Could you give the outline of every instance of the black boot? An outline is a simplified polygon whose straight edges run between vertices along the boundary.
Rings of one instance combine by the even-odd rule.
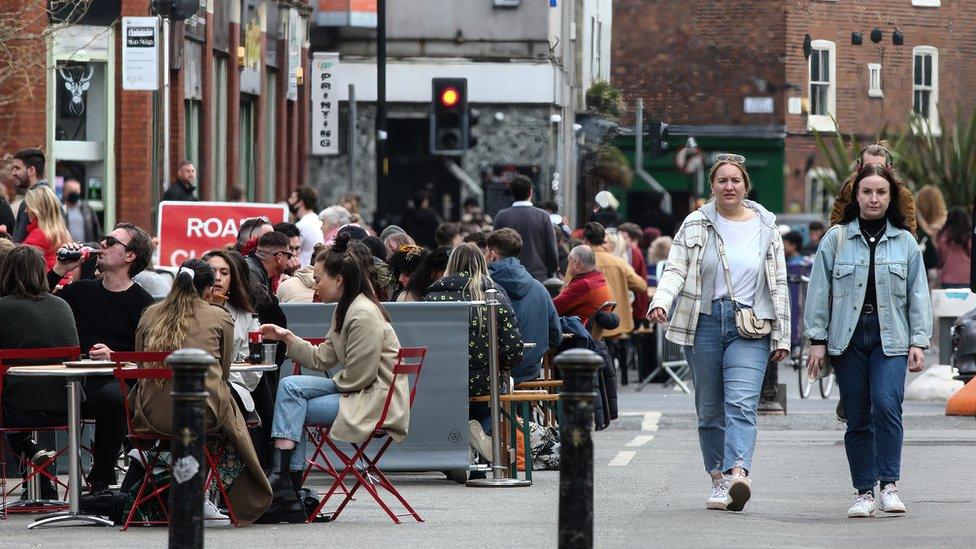
[[[289,523],[297,523],[304,522],[307,516],[304,506],[300,500],[288,468],[293,450],[286,450],[275,448],[271,455],[271,468],[268,474],[268,479],[273,492],[273,501],[268,510],[256,522],[264,524]]]

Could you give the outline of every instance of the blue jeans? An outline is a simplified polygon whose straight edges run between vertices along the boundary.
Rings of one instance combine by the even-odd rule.
[[[699,314],[694,346],[684,346],[684,352],[692,372],[700,443],[705,468],[708,473],[726,472],[735,467],[742,467],[748,473],[755,448],[758,401],[769,356],[769,338],[749,339],[740,337],[735,321],[733,303],[727,299],[713,300],[711,315]]]
[[[860,316],[848,348],[840,356],[832,357],[834,371],[847,417],[847,430],[845,434],[845,446],[854,487],[859,490],[872,489],[877,481],[895,482],[899,479],[903,435],[902,412],[907,366],[907,356],[886,357],[882,349],[880,334],[879,318],[876,313]]]
[[[305,375],[294,375],[283,378],[278,385],[271,436],[276,439],[286,439],[299,443],[291,456],[290,471],[304,471],[307,439],[304,435],[304,426],[308,423],[329,425],[333,424],[338,414],[341,395],[333,380],[324,377]]]

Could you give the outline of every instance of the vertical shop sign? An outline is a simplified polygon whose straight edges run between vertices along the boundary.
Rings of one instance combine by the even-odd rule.
[[[158,21],[156,17],[122,17],[123,37],[122,62],[122,82],[124,90],[157,90],[159,86],[158,45]]]
[[[312,103],[311,108],[312,115],[311,120],[312,134],[311,139],[313,155],[335,155],[339,154],[338,141],[339,130],[338,125],[338,88],[336,80],[336,75],[339,62],[339,53],[314,53],[312,61],[312,78],[308,84]]]

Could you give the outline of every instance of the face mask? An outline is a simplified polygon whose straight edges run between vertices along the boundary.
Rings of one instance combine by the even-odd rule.
[[[74,204],[80,201],[81,197],[81,194],[77,192],[71,192],[66,195],[66,202],[70,204]]]
[[[293,204],[289,203],[288,206],[289,209],[292,214],[297,214],[298,212],[298,204]]]

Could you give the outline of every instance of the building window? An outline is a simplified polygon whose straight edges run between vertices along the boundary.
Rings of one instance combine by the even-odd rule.
[[[833,42],[822,40],[816,40],[812,42],[813,51],[809,59],[809,104],[808,129],[820,131],[834,131],[836,114],[836,47]]]
[[[879,64],[872,63],[868,64],[869,84],[868,97],[883,97],[883,93],[881,79],[881,65]]]
[[[240,187],[249,202],[255,201],[256,182],[255,163],[255,132],[256,120],[255,103],[252,96],[242,94],[241,102],[239,110],[240,115],[239,144],[239,160],[238,164],[240,181],[231,183],[235,186]]]
[[[928,123],[930,129],[937,129],[938,119],[937,105],[938,101],[938,50],[929,46],[918,46],[913,49],[913,112]]]
[[[189,160],[199,169],[200,163],[200,130],[202,106],[202,102],[197,100],[185,100],[184,104],[185,120],[185,142],[184,159]]]
[[[916,7],[941,7],[941,0],[912,0],[912,5]]]

